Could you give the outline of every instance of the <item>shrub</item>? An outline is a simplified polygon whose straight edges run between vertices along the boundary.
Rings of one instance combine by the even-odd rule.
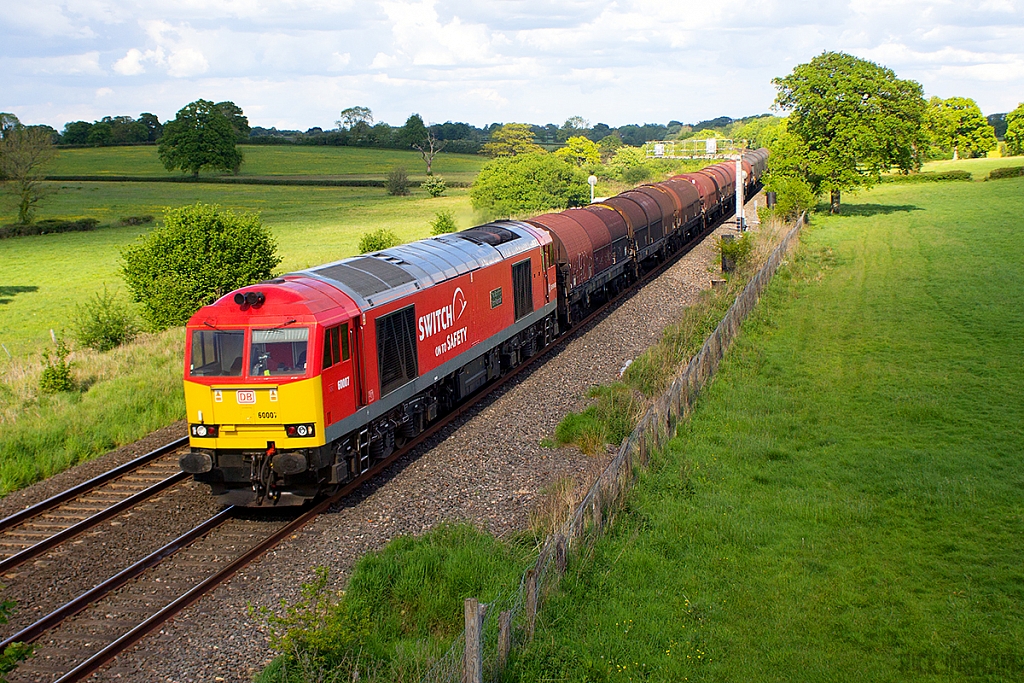
[[[775,214],[784,219],[791,219],[797,217],[804,211],[810,210],[816,203],[817,197],[807,182],[793,176],[778,176],[768,178],[766,182],[767,189],[777,193],[777,202],[774,210]]]
[[[135,338],[139,330],[135,316],[125,301],[110,293],[104,285],[103,293],[96,293],[85,303],[75,321],[74,333],[77,343],[99,351],[106,351],[131,341]]]
[[[151,215],[142,215],[138,216],[130,216],[122,217],[119,222],[121,226],[135,226],[148,224],[154,222],[154,217]]]
[[[446,183],[443,177],[439,176],[429,176],[421,185],[422,188],[427,191],[431,197],[439,197],[446,191],[447,187]]]
[[[992,180],[1024,176],[1024,166],[1017,167],[1008,167],[993,169],[988,175],[987,180]]]
[[[39,386],[41,392],[47,394],[73,391],[75,386],[71,370],[72,363],[67,360],[69,350],[62,336],[56,336],[55,341],[56,348],[52,355],[49,349],[43,350],[43,370],[40,377]]]
[[[406,171],[403,167],[393,167],[387,174],[385,181],[385,189],[389,195],[398,196],[409,195],[409,180]]]
[[[723,270],[732,270],[737,266],[742,265],[748,261],[751,255],[754,244],[754,239],[751,233],[744,233],[737,239],[730,240],[720,239],[718,242],[718,248],[722,258],[723,266]],[[724,268],[727,262],[731,264],[731,268]]]
[[[471,190],[471,200],[474,208],[484,213],[489,218],[585,205],[589,200],[589,188],[586,174],[554,156],[543,153],[534,153],[493,159],[483,167]]]
[[[882,182],[903,183],[934,182],[961,181],[968,181],[972,180],[972,173],[962,170],[950,170],[941,172],[928,172],[883,176]]]
[[[133,300],[141,304],[143,317],[152,328],[159,330],[184,323],[196,310],[235,289],[270,278],[281,259],[276,254],[276,243],[257,214],[238,214],[215,205],[198,204],[166,210],[163,225],[121,251],[122,273]]]
[[[453,212],[449,210],[443,210],[436,213],[435,218],[431,223],[431,235],[437,235],[455,232],[457,228],[455,221]]]
[[[359,242],[359,247],[360,253],[367,253],[380,251],[398,245],[400,242],[396,234],[391,230],[387,228],[382,228],[362,235]]]
[[[83,218],[79,219],[47,219],[28,224],[14,224],[3,226],[0,230],[0,238],[81,231],[92,231],[98,226],[98,220],[93,218]]]

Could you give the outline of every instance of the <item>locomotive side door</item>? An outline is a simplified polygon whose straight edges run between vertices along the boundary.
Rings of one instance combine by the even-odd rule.
[[[356,398],[357,379],[353,359],[353,320],[323,328],[322,378],[324,395],[325,425],[330,425],[354,413],[357,405]]]

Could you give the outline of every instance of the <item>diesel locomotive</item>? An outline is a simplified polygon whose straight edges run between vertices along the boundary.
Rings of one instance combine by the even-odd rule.
[[[184,382],[191,451],[180,457],[180,468],[208,486],[220,503],[244,506],[298,505],[329,492],[362,475],[474,393],[521,364],[660,261],[701,239],[730,209],[735,190],[735,163],[725,163],[636,188],[595,204],[520,221],[499,221],[292,273],[232,292],[196,312],[187,323]],[[743,155],[744,185],[749,193],[757,189],[768,155],[763,148]]]

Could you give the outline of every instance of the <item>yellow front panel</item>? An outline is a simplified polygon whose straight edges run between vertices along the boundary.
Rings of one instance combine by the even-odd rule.
[[[273,441],[278,449],[312,447],[324,445],[324,429],[321,381],[318,377],[282,384],[248,384],[240,382],[210,385],[199,384],[186,379],[184,384],[188,423],[218,424],[220,431],[218,438],[190,438],[192,447],[219,449],[265,449],[268,441]],[[315,424],[315,436],[304,438],[286,436],[284,425],[298,423]]]

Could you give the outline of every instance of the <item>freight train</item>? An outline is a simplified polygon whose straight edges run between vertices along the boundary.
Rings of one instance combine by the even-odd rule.
[[[298,505],[330,492],[364,474],[469,397],[536,354],[602,304],[666,258],[703,238],[719,219],[732,211],[736,186],[734,161],[635,188],[595,204],[520,221],[503,220],[288,274],[235,291],[194,313],[187,325],[184,383],[191,450],[180,457],[181,469],[207,485],[220,503],[243,506]],[[760,149],[742,156],[747,193],[757,190],[768,152]]]

